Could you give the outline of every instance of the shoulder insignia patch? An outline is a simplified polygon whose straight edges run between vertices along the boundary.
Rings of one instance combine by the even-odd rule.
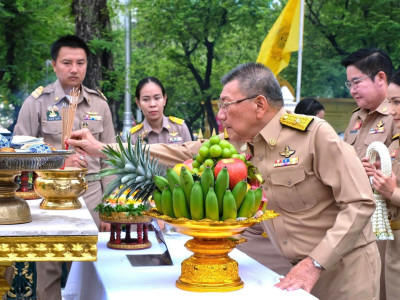
[[[360,110],[362,108],[358,107],[351,112],[354,113]]]
[[[281,124],[290,127],[303,131],[305,131],[314,119],[313,117],[300,115],[294,114],[284,114],[280,119]]]
[[[169,117],[170,121],[171,121],[177,124],[182,125],[184,121],[185,120],[172,116]]]
[[[107,101],[107,99],[103,93],[98,89],[97,91],[103,99]]]
[[[40,86],[34,90],[31,94],[31,96],[35,98],[36,100],[43,92],[43,88],[44,90],[43,86]]]
[[[132,134],[137,132],[138,131],[143,127],[143,123],[141,123],[131,128],[130,131]]]
[[[393,140],[399,139],[400,135],[400,134],[397,134],[393,136],[392,139]]]

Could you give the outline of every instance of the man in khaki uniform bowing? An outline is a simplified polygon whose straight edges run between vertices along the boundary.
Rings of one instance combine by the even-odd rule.
[[[390,116],[390,105],[387,99],[387,92],[388,82],[391,78],[393,67],[392,61],[388,55],[379,49],[372,48],[368,49],[360,49],[350,54],[341,61],[342,65],[346,68],[347,80],[345,83],[350,92],[351,96],[355,99],[358,107],[353,113],[344,135],[344,141],[353,146],[359,158],[363,161],[368,147],[372,142],[377,141],[384,143],[388,148],[391,143],[392,138],[398,131],[395,125],[392,114]],[[386,300],[385,273],[384,267],[382,267],[382,273],[380,281],[381,291],[380,300]],[[378,241],[379,248],[383,266],[384,264],[386,241]]]
[[[57,40],[51,47],[51,52],[53,68],[57,78],[55,82],[45,87],[39,87],[25,100],[20,111],[14,133],[18,135],[25,135],[37,137],[43,137],[45,142],[58,149],[62,149],[62,124],[61,113],[63,105],[68,105],[70,92],[74,88],[79,89],[80,93],[72,130],[76,130],[87,127],[96,139],[105,143],[115,142],[115,133],[110,110],[106,100],[103,95],[82,85],[86,73],[89,50],[86,44],[79,38],[75,36],[64,36]],[[93,210],[96,205],[101,202],[103,188],[110,182],[110,178],[104,178],[101,182],[98,174],[101,168],[105,167],[99,158],[76,154],[68,157],[65,165],[89,169],[86,178],[88,182],[88,189],[83,198],[96,224],[100,228],[99,214]],[[39,300],[61,300],[60,280],[61,276],[61,263],[54,262],[37,263],[37,294]],[[106,229],[105,223],[101,229]]]
[[[265,180],[263,187],[267,195],[269,209],[275,210],[280,214],[277,218],[264,222],[263,225],[275,246],[282,255],[291,260],[294,266],[285,277],[276,286],[281,289],[292,290],[302,288],[323,300],[376,299],[379,292],[378,278],[380,270],[380,261],[370,219],[375,207],[373,196],[367,176],[362,165],[352,147],[341,141],[331,126],[325,121],[318,118],[289,114],[283,109],[283,101],[279,84],[271,71],[263,65],[254,63],[240,65],[222,78],[223,89],[220,98],[218,118],[222,121],[231,141],[246,142],[253,156],[253,162],[261,173]],[[178,145],[150,145],[151,152],[165,163],[186,159],[198,151],[201,143],[197,141]],[[68,143],[91,155],[103,155],[99,150],[105,145],[93,138],[88,130],[81,130],[72,134]]]

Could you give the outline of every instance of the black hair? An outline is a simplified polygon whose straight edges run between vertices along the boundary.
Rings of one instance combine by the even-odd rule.
[[[321,110],[325,110],[324,106],[318,101],[316,99],[312,98],[305,98],[299,102],[296,106],[294,112],[294,113],[298,114],[311,115],[316,116]]]
[[[87,45],[82,39],[75,35],[67,35],[61,37],[51,45],[51,56],[54,61],[56,61],[59,53],[60,48],[63,47],[80,48],[84,50],[88,60],[90,53],[90,51]]]
[[[140,100],[140,93],[142,88],[148,83],[152,82],[159,86],[161,88],[162,94],[164,97],[166,93],[166,92],[164,87],[160,80],[154,77],[147,77],[142,79],[138,82],[138,83],[136,87],[135,96],[139,102]],[[165,107],[167,105],[167,101],[166,103]],[[167,100],[168,102],[168,99]]]
[[[347,68],[348,66],[352,65],[359,69],[362,73],[369,75],[375,75],[371,78],[374,82],[374,77],[378,72],[383,71],[386,75],[388,81],[391,78],[393,70],[393,64],[388,54],[381,50],[376,48],[362,48],[350,54],[341,61],[342,65]]]
[[[281,107],[283,104],[283,98],[280,86],[276,78],[270,69],[259,63],[250,62],[239,65],[222,77],[221,82],[224,85],[234,80],[239,80],[239,88],[242,93],[250,97],[256,95],[263,95],[267,100],[270,105]]]

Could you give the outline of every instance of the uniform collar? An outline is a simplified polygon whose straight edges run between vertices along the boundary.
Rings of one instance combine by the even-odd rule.
[[[289,113],[284,110],[284,108],[281,108],[277,113],[260,132],[261,133],[257,134],[253,140],[255,144],[256,143],[262,140],[264,140],[268,145],[271,150],[271,152],[276,145],[277,143],[277,140],[281,132],[283,127],[279,120],[284,114]]]
[[[66,96],[65,92],[59,80],[57,79],[54,83],[54,99],[53,99],[55,104],[67,97]],[[89,105],[89,107],[91,103],[89,95],[84,88],[82,84],[81,84],[80,88],[81,92],[79,99],[78,104],[85,100]]]
[[[169,132],[171,128],[171,126],[169,124],[168,119],[167,117],[163,115],[162,127],[161,132],[164,128]],[[146,117],[142,123],[143,125],[143,129],[147,131],[148,132],[152,132],[153,130],[151,126],[148,122]]]
[[[390,104],[388,99],[384,99],[380,105],[378,106],[376,110],[371,113],[376,113],[374,112],[384,115],[389,115],[390,113]],[[369,111],[363,108],[361,108],[358,115],[364,119],[369,113]]]

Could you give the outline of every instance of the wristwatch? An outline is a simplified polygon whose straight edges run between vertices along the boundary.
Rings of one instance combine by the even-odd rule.
[[[323,269],[324,269],[317,261],[312,258],[311,257],[312,262],[316,268]]]

